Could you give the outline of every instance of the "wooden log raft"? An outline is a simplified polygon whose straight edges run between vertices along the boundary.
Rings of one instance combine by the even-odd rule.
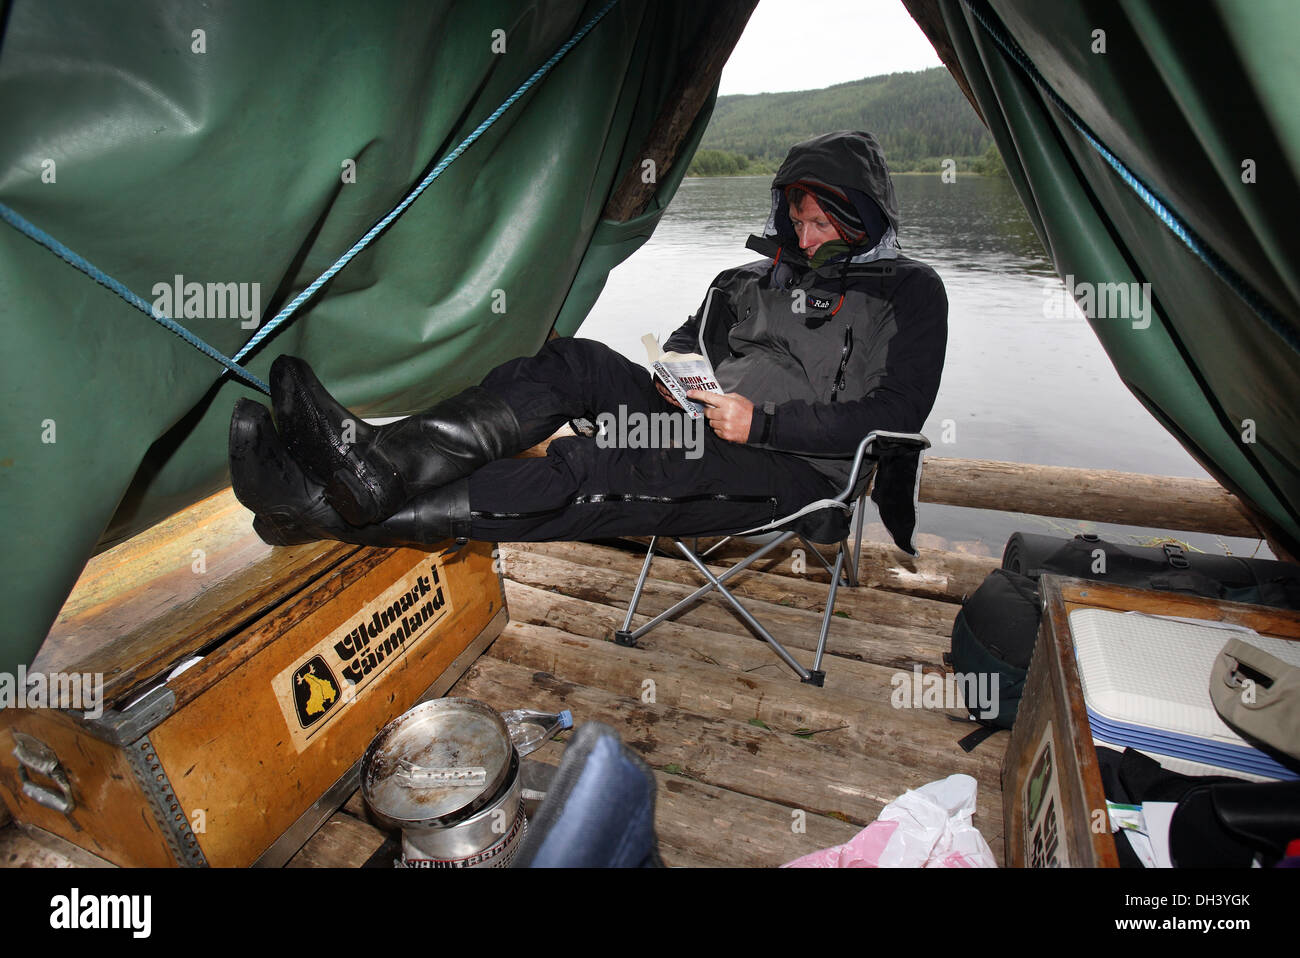
[[[742,672],[767,676],[786,676],[786,667],[775,658],[769,646],[750,634],[738,621],[720,614],[715,621],[665,621],[638,640],[638,648],[669,653],[681,660],[721,666]],[[827,689],[843,688],[863,695],[863,689],[889,686],[888,677],[899,671],[910,672],[918,666],[925,672],[941,671],[942,644],[924,645],[920,643],[901,649],[890,649],[886,641],[870,646],[837,640],[828,643],[830,653],[836,656],[834,669],[826,676]],[[626,614],[621,610],[507,580],[506,592],[513,621],[558,628],[570,634],[608,642]],[[784,634],[789,648],[810,653],[815,646],[816,630],[806,633]],[[907,642],[908,634],[899,629],[888,634],[900,642]],[[648,620],[650,616],[637,614],[634,626]]]
[[[818,849],[844,844],[859,831],[856,825],[828,816],[808,812],[799,816],[799,829],[792,828],[795,810],[771,801],[734,792],[673,772],[654,770],[656,797],[655,825],[661,856],[668,867],[768,867],[786,862]],[[529,757],[554,767],[563,759],[563,745],[555,742]]]
[[[1260,539],[1261,532],[1242,503],[1213,480],[1145,475],[1122,472],[968,459],[930,458],[925,459],[919,494],[923,502],[1149,527]]]
[[[952,751],[945,761],[952,773],[968,773],[995,790],[999,785],[1000,757],[990,750],[966,754],[954,748],[959,727],[941,710],[919,709],[906,720],[907,735],[899,735],[900,713],[892,704],[894,670],[861,664],[858,673],[870,676],[867,683],[848,692],[797,685],[780,673],[769,677],[716,667],[706,668],[669,650],[626,649],[600,639],[581,638],[550,628],[512,622],[493,645],[492,656],[506,662],[562,676],[567,680],[637,698],[653,687],[654,701],[700,714],[731,716],[742,722],[758,721],[770,729],[814,741],[915,766],[928,764],[939,751]]]
[[[861,551],[860,586],[948,602],[959,602],[978,587],[989,573],[1000,566],[1000,558],[964,554],[946,550],[919,547],[917,557],[909,556],[891,543],[864,540]],[[830,574],[805,548],[796,538],[786,542],[749,567],[757,571],[774,573],[789,572],[797,561],[803,570],[799,574],[808,581],[829,584]],[[702,555],[708,549],[707,563],[726,567],[741,561],[755,550],[752,544],[730,537],[725,543],[722,537],[698,537],[698,552]],[[640,558],[649,541],[646,536],[629,540],[641,545]],[[666,556],[672,556],[665,541],[659,550]],[[823,555],[829,555],[829,547],[822,547]]]
[[[457,694],[470,695],[496,707],[569,708],[580,721],[601,721],[618,729],[625,743],[656,768],[671,768],[686,777],[793,809],[835,817],[861,827],[873,821],[885,805],[907,789],[919,787],[935,777],[929,766],[910,766],[889,758],[810,743],[780,732],[731,719],[704,716],[660,703],[647,703],[569,681],[551,674],[509,664],[488,655],[478,660],[455,687]],[[994,795],[981,789],[982,810],[977,814],[977,823],[992,848],[1001,843],[1001,808]],[[790,814],[785,813],[784,824],[789,828]]]
[[[629,598],[644,558],[577,543],[530,543],[501,546],[501,555],[510,578],[548,575],[547,568],[568,568],[564,559],[599,556],[599,568],[594,564],[581,566],[581,576],[595,576],[603,588],[618,589],[629,574],[634,578],[625,585]],[[950,636],[956,611],[951,603],[900,595],[873,589],[844,589],[837,593],[836,610],[849,620],[899,627],[946,637]],[[822,612],[827,589],[822,584],[786,574],[778,575],[748,569],[725,583],[736,595],[768,602],[785,608]],[[652,576],[659,584],[676,583],[687,587],[683,595],[694,591],[704,582],[695,569],[683,560],[657,558],[652,567]]]
[[[655,770],[656,794],[656,827],[661,857],[669,867],[767,867],[794,859],[811,851],[844,843],[858,831],[856,826],[825,815],[809,814],[801,816],[800,829],[795,830],[792,809],[694,780],[674,773]],[[290,863],[290,867],[358,867],[366,862],[390,835],[371,822],[359,790]],[[562,761],[564,744],[551,742],[525,760],[555,767]]]
[[[950,645],[951,618],[945,631],[911,628],[879,620],[859,610],[848,618],[835,617],[827,639],[829,653],[910,671],[915,665],[939,667],[942,654]],[[502,557],[506,574],[510,580],[592,602],[612,605],[615,616],[630,602],[634,582],[624,573],[566,562],[527,551],[503,547]],[[771,629],[778,629],[784,643],[791,649],[815,649],[821,618],[820,609],[804,610],[764,600],[751,603],[757,617]],[[679,616],[677,622],[724,632],[748,634],[744,626],[721,597],[710,595]],[[656,615],[693,591],[695,587],[650,579],[642,594],[638,610],[649,615]],[[896,620],[907,622],[906,610],[896,610]]]

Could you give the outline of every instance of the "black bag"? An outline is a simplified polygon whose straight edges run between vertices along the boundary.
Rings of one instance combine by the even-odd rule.
[[[954,623],[951,655],[946,657],[959,676],[991,675],[987,688],[993,693],[993,703],[966,702],[972,716],[990,729],[1011,728],[1016,716],[1039,626],[1040,598],[1035,581],[1017,573],[998,568],[992,572],[975,592],[965,599]],[[976,732],[972,741],[962,740],[967,751],[988,735]],[[980,687],[971,682],[967,687]]]
[[[1041,604],[1036,581],[1043,572],[1108,582],[1136,588],[1160,590],[1300,610],[1300,566],[1276,561],[1187,553],[1180,546],[1140,547],[1110,543],[1091,533],[1069,539],[1019,532],[1009,538],[1003,556],[1003,568],[992,571],[977,591],[965,599],[954,623],[951,654],[944,657],[960,676],[991,675],[996,709],[987,708],[988,703],[968,703],[972,716],[985,727],[959,742],[967,752],[997,729],[1013,727],[1039,626]]]
[[[1172,542],[1158,547],[1140,547],[1108,542],[1093,534],[1082,534],[1068,540],[1050,536],[1017,532],[1008,539],[1001,567],[1036,579],[1044,572],[1108,582],[1129,587],[1169,591],[1231,601],[1300,610],[1300,566],[1285,562],[1188,552]]]

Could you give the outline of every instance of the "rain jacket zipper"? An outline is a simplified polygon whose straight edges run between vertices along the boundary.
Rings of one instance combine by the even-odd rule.
[[[852,325],[846,325],[845,332],[845,340],[842,349],[842,355],[836,378],[831,390],[831,402],[836,401],[838,395],[845,387],[845,373],[847,364],[852,351],[853,342]]]

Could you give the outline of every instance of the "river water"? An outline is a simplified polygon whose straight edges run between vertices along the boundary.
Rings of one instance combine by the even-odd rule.
[[[1146,474],[1206,478],[1206,473],[1142,407],[1122,383],[1086,321],[1070,301],[1008,180],[964,175],[949,184],[936,175],[896,175],[903,252],[932,266],[944,281],[949,301],[949,341],[941,389],[924,431],[934,445],[928,455],[1117,470]],[[770,204],[770,176],[685,179],[651,240],[611,273],[605,290],[577,335],[601,340],[638,363],[647,362],[640,336],[652,331],[662,342],[697,309],[711,280],[722,270],[757,258],[743,246],[748,235],[762,230]],[[1120,542],[1143,543],[1158,532],[1133,527],[922,504],[918,531],[938,538],[919,538],[919,544],[999,556],[1006,539],[1014,530],[1067,535],[1090,531]],[[1208,552],[1269,556],[1257,541],[1176,532],[1177,539]]]

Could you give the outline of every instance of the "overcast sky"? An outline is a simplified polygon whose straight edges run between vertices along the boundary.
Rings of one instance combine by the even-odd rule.
[[[760,0],[722,74],[720,94],[776,92],[811,89],[887,73],[920,70],[942,65],[927,39],[899,0]]]

